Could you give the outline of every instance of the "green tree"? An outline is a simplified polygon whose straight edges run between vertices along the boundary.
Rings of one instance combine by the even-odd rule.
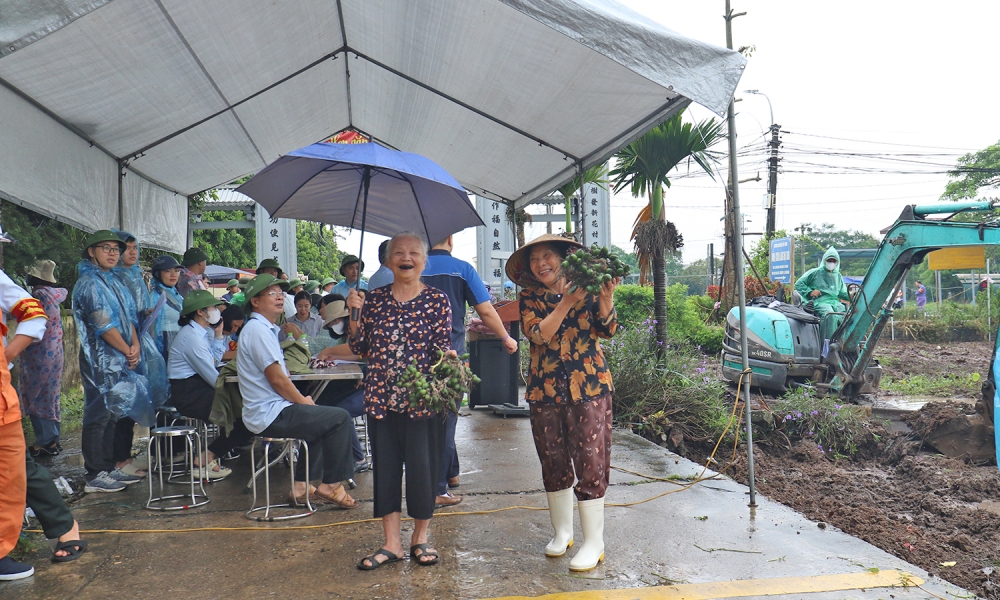
[[[872,249],[878,247],[880,240],[869,234],[860,231],[837,229],[833,224],[827,223],[817,226],[809,223],[805,223],[794,229],[799,232],[804,232],[795,238],[796,265],[795,270],[798,275],[802,275],[802,253],[805,253],[805,270],[816,267],[824,252],[831,246],[835,247],[838,251],[846,249]],[[871,263],[871,258],[842,258],[841,265],[841,274],[855,276],[863,276]]]
[[[967,154],[958,159],[956,168],[948,172],[950,180],[940,199],[956,201],[976,198],[980,191],[984,189],[997,189],[1000,185],[1000,141],[980,151]]]
[[[321,280],[328,277],[335,277],[339,275],[338,270],[343,253],[339,250],[336,241],[336,235],[332,229],[319,223],[307,221],[297,221],[297,264],[299,272],[311,279]]]
[[[616,192],[628,186],[634,197],[649,197],[649,204],[639,214],[633,234],[640,266],[640,280],[651,270],[654,282],[654,312],[656,323],[655,331],[661,357],[667,341],[666,276],[665,254],[676,252],[683,242],[672,223],[666,221],[663,206],[663,186],[670,187],[668,175],[684,161],[692,160],[714,179],[711,163],[718,154],[708,149],[722,139],[721,131],[722,123],[711,119],[697,123],[683,122],[683,112],[679,112],[656,127],[617,153],[615,169],[610,172]]]
[[[77,278],[77,264],[81,260],[80,253],[88,234],[84,231],[34,212],[26,208],[4,201],[0,210],[3,216],[3,228],[16,242],[2,245],[2,268],[6,273],[17,281],[22,282],[27,271],[37,259],[53,260],[56,264],[55,275],[59,286],[67,288],[72,292],[72,288]]]
[[[256,268],[256,233],[254,229],[207,229],[194,231],[194,245],[205,251],[209,258],[207,263],[236,268],[252,270]],[[202,213],[202,222],[233,221],[240,221],[246,218],[242,211],[217,211],[207,210]]]

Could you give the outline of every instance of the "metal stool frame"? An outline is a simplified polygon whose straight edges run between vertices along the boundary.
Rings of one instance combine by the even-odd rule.
[[[256,437],[251,447],[251,464],[255,466],[249,485],[252,486],[253,499],[251,507],[245,514],[246,519],[262,522],[270,522],[294,519],[307,517],[315,513],[316,509],[312,506],[308,491],[310,479],[309,466],[309,449],[308,444],[305,440],[293,438]],[[293,503],[270,504],[270,467],[287,457],[288,461],[293,497]],[[294,500],[295,469],[297,450],[296,446],[301,446],[304,450],[306,491],[304,505]],[[257,479],[262,471],[264,475],[264,506],[257,506]],[[287,515],[272,516],[270,511],[274,508],[283,508],[292,509],[305,506],[306,511]],[[270,446],[275,443],[283,445],[281,452],[271,461],[270,457]],[[254,451],[259,441],[262,447],[263,455],[260,465],[256,462]],[[264,510],[264,516],[256,516],[252,513]]]
[[[207,450],[209,443],[210,434],[213,439],[217,437],[218,427],[215,425],[193,417],[188,417],[181,415],[179,418],[174,420],[174,424],[178,420],[185,421],[187,426],[196,428],[203,449]],[[203,482],[214,483],[222,481],[228,477],[228,476],[213,478],[202,477]],[[173,465],[171,465],[171,478],[183,476],[183,473],[176,475],[173,474]],[[199,455],[199,461],[203,462],[207,455]],[[199,469],[203,468],[207,470],[207,464],[203,464]],[[221,465],[221,457],[219,457]]]
[[[201,457],[201,439],[197,436],[196,429],[192,427],[174,426],[152,428],[150,432],[149,441],[150,447],[156,443],[156,469],[158,473],[159,489],[160,496],[154,498],[153,481],[153,472],[148,473],[149,495],[145,508],[149,510],[165,511],[190,509],[205,505],[210,501],[200,478],[195,478],[193,462],[196,448]],[[183,437],[185,442],[185,450],[189,479],[187,483],[190,487],[190,493],[183,494],[165,495],[164,478],[164,471],[162,467],[162,448],[157,438]],[[191,503],[178,506],[153,506],[153,503],[161,503],[165,501],[178,499],[190,499]],[[196,493],[195,488],[196,481],[201,493]],[[167,475],[167,483],[171,483],[171,476]],[[173,464],[171,464],[171,475],[173,472]]]

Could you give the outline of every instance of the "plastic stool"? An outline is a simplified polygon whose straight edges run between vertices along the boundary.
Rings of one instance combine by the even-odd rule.
[[[149,483],[149,496],[145,509],[164,511],[190,509],[207,504],[210,500],[200,479],[195,478],[194,456],[202,456],[201,441],[194,427],[177,426],[156,427],[151,430],[149,440],[150,448],[156,447],[156,471],[158,472],[159,496],[154,497],[153,481],[154,477],[151,471],[147,476]],[[188,476],[189,493],[165,495],[162,449],[159,441],[178,437],[183,438],[185,445],[185,459]],[[188,503],[177,506],[162,506],[163,502],[179,499],[189,500]],[[166,479],[166,483],[170,484],[173,473],[173,464],[170,464],[170,474]],[[201,494],[196,493],[196,482]],[[154,507],[154,503],[161,504]]]
[[[310,478],[309,473],[309,448],[305,440],[293,438],[279,438],[257,437],[251,447],[251,463],[254,467],[251,482],[253,493],[253,499],[251,507],[245,514],[246,518],[260,522],[265,521],[269,522],[301,518],[309,516],[316,512],[311,503],[308,492]],[[270,503],[270,467],[287,457],[291,482],[291,489],[294,490],[297,447],[301,445],[304,450],[306,491],[304,505],[297,502],[277,504]],[[262,472],[264,476],[264,505],[257,507],[257,478]],[[274,508],[288,509],[297,509],[301,507],[305,508],[305,512],[300,511],[272,517],[271,512]],[[259,441],[263,451],[262,463],[258,465],[254,456],[254,451]],[[281,452],[274,458],[269,458],[272,444],[282,444]],[[259,511],[264,511],[263,517],[252,514]]]

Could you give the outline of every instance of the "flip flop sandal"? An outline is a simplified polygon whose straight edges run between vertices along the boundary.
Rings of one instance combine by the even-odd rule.
[[[378,551],[371,555],[367,556],[356,565],[358,569],[367,571],[374,570],[387,564],[397,562],[403,560],[391,552],[381,547]],[[387,559],[380,562],[375,558],[379,556],[383,556]],[[370,564],[365,564],[366,559]]]
[[[438,563],[439,559],[438,553],[430,550],[430,544],[426,543],[421,544],[417,544],[410,547],[410,558],[419,565],[424,566],[429,566]],[[433,557],[429,560],[419,560],[424,557]],[[420,554],[417,554],[417,550],[420,550]]]
[[[67,552],[67,556],[52,556],[52,563],[62,563],[76,560],[86,549],[88,545],[88,541],[78,540],[69,540],[71,541],[61,542],[57,544],[55,551],[63,551]]]
[[[317,489],[314,493],[315,497],[325,501],[333,505],[343,509],[351,509],[356,508],[358,504],[356,499],[351,498],[342,485],[341,488],[342,494],[337,497],[327,495],[322,493]]]

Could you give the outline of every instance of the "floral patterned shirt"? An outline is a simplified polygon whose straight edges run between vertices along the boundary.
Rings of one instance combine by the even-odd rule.
[[[611,338],[617,330],[617,317],[614,311],[605,322],[599,317],[599,296],[591,295],[570,309],[555,335],[547,342],[541,337],[540,324],[556,307],[562,297],[543,289],[529,288],[521,291],[519,298],[522,328],[530,342],[530,366],[526,392],[526,401],[548,404],[573,404],[593,400],[613,391],[613,383],[598,338]]]
[[[175,288],[182,298],[192,291],[197,290],[207,290],[208,288],[204,274],[196,274],[183,266],[180,270],[178,281]]]
[[[450,350],[451,310],[448,297],[438,289],[427,286],[413,299],[407,302],[399,302],[392,296],[392,285],[367,292],[358,333],[348,341],[352,352],[368,360],[368,369],[364,380],[366,412],[375,418],[383,418],[388,412],[407,413],[412,419],[425,419],[437,415],[421,403],[416,409],[409,407],[409,390],[396,386],[397,379],[416,357],[421,372],[428,373],[434,349]]]

